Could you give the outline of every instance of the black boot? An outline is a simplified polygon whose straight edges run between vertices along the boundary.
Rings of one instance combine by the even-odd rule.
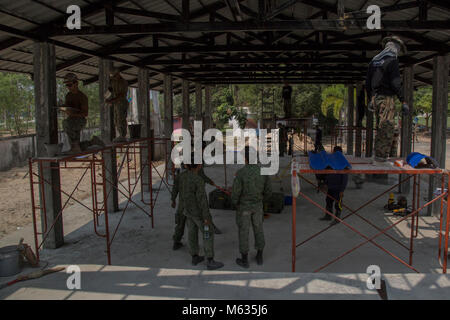
[[[331,225],[334,225],[339,223],[340,221],[336,219],[334,219],[331,223]],[[341,218],[340,217],[341,212],[339,211],[337,211],[335,215],[337,218]]]
[[[208,258],[207,265],[207,269],[210,270],[215,270],[223,267],[225,265],[221,262],[216,261],[212,258]]]
[[[263,252],[262,250],[258,250],[257,252],[256,259],[258,265],[262,265],[263,263]]]
[[[203,256],[196,255],[192,256],[192,265],[194,265],[194,266],[203,261],[204,261],[204,256]]]
[[[183,244],[181,242],[177,241],[175,241],[173,245],[173,250],[177,250],[183,246]]]
[[[237,264],[244,268],[249,268],[248,255],[249,254],[241,254],[241,258],[237,258],[236,261]]]

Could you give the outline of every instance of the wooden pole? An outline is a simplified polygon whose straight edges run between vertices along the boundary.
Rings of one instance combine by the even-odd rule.
[[[413,66],[406,66],[404,69],[403,79],[403,83],[405,100],[409,107],[409,114],[401,116],[401,148],[400,156],[404,158],[411,153],[412,131],[412,125],[413,103],[413,85],[414,77]],[[410,190],[410,180],[408,180],[403,183],[399,185],[399,192],[409,194]],[[399,176],[400,181],[406,178],[405,174]]]
[[[445,56],[437,56],[433,58],[433,85],[432,108],[432,127],[431,150],[431,155],[439,164],[441,168],[445,168],[446,152],[446,134],[447,126],[448,104],[448,83],[449,79],[448,75],[449,69],[449,59]],[[434,177],[430,175],[429,184],[428,198],[431,199],[436,186]],[[428,216],[437,212],[437,205],[432,208],[429,205],[427,212]]]
[[[182,117],[183,121],[182,125],[183,129],[189,130],[190,129],[190,125],[189,121],[190,115],[189,111],[190,107],[190,101],[189,84],[188,80],[183,79],[182,82]]]
[[[37,157],[46,157],[47,155],[45,144],[58,144],[58,129],[56,105],[57,100],[56,95],[56,66],[55,45],[44,42],[35,42],[33,59],[34,69],[34,79],[36,122],[36,133]],[[41,179],[45,179],[48,183],[44,182],[43,188],[39,188],[41,203],[45,201],[47,225],[52,226],[61,209],[60,178],[60,171],[58,162],[50,162],[50,168],[43,168]],[[63,245],[64,241],[62,214],[48,235],[43,247],[55,249]],[[44,224],[44,219],[43,210],[41,210],[42,219],[41,220]]]
[[[149,74],[148,69],[140,68],[138,72],[138,82],[137,99],[138,115],[139,123],[141,126],[141,131],[140,133],[142,138],[148,138],[152,136],[151,129],[151,123],[150,100],[149,95],[150,91],[149,84]],[[149,188],[148,181],[150,181],[151,167],[151,163],[148,163],[149,153],[150,151],[152,156],[155,153],[147,148],[140,148],[140,164],[142,173],[141,176],[141,192],[149,192]],[[154,142],[152,142],[149,148],[153,149]],[[141,146],[149,145],[145,142]]]
[[[353,138],[354,116],[354,87],[351,83],[351,85],[347,85],[348,102],[347,109],[348,107],[347,124],[348,129],[347,134],[347,154],[349,155],[353,155]]]
[[[110,85],[110,71],[112,67],[112,61],[104,59],[99,59],[99,90],[100,112],[100,127],[102,140],[107,144],[111,144],[115,136],[114,117],[113,107],[105,103],[105,98],[104,96]],[[103,153],[105,164],[106,195],[110,195],[107,198],[107,208],[109,212],[116,212],[119,210],[118,199],[118,191],[117,170],[116,153],[112,150]]]

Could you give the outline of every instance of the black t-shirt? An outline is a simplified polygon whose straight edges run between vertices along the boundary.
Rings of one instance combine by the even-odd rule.
[[[373,95],[377,94],[391,96],[396,95],[402,103],[404,100],[403,88],[399,70],[399,66],[397,58],[391,56],[387,56],[378,61],[373,61],[370,63],[366,78],[366,89],[369,100]]]
[[[286,86],[284,86],[282,91],[282,95],[283,99],[291,99],[292,89],[292,87],[288,85]]]

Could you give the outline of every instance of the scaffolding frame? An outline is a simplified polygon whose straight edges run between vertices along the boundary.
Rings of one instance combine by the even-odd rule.
[[[38,262],[40,258],[39,250],[58,221],[63,225],[63,212],[70,200],[79,204],[93,214],[94,234],[106,240],[107,263],[111,265],[111,246],[128,208],[131,203],[150,218],[152,228],[154,228],[154,210],[162,184],[170,190],[168,179],[168,152],[167,144],[172,142],[166,138],[141,138],[122,143],[116,143],[101,148],[90,150],[75,154],[52,157],[29,158],[29,172],[33,225],[35,248]],[[59,186],[52,185],[49,181],[44,178],[44,169],[57,170],[84,170],[83,174],[77,179],[74,189],[68,192],[62,189],[60,176]],[[111,236],[107,201],[113,189],[125,197],[126,203],[119,220]],[[45,183],[59,193],[60,209],[50,227],[47,222],[47,207],[45,201]],[[74,193],[88,172],[90,177],[91,193],[91,208],[75,197]],[[152,147],[156,145],[163,145],[165,165],[162,173],[158,170],[153,161]],[[108,153],[114,155],[120,155],[116,172],[111,172],[105,165],[105,157]],[[141,184],[141,198],[142,206],[132,199],[140,180]],[[154,198],[153,177],[155,171],[161,179]],[[100,217],[103,213],[104,219],[104,233],[99,232]],[[37,210],[41,217],[42,231],[38,232],[37,219]],[[123,170],[126,174],[126,181],[125,185],[119,180]],[[107,178],[107,174],[116,178],[117,186]],[[148,180],[142,178],[144,170],[148,170]],[[149,201],[144,200],[144,193],[149,193]],[[62,195],[68,196],[62,206]],[[33,164],[37,164],[37,172],[33,169]],[[107,193],[107,184],[112,186]],[[143,192],[145,186],[149,187],[147,191]],[[39,236],[43,238],[39,242]],[[142,152],[145,148],[146,153]]]
[[[395,185],[390,187],[385,191],[362,204],[360,207],[354,210],[342,203],[342,206],[351,212],[347,215],[339,218],[322,206],[317,203],[300,190],[298,195],[348,228],[366,240],[333,259],[324,265],[314,270],[314,272],[318,272],[346,256],[357,249],[370,242],[377,247],[405,266],[418,273],[420,272],[413,266],[414,238],[418,236],[419,220],[419,214],[421,210],[439,200],[440,200],[439,237],[438,260],[442,268],[443,274],[447,273],[448,246],[450,217],[450,207],[447,205],[445,223],[444,220],[444,203],[448,203],[450,186],[450,171],[438,168],[436,169],[420,169],[392,167],[393,168],[383,168],[377,167],[366,162],[351,162],[353,169],[345,170],[315,170],[310,168],[307,156],[302,159],[293,158],[291,170],[291,178],[294,179],[300,178],[315,187],[318,188],[315,184],[303,176],[303,174],[393,174],[406,175],[408,176]],[[394,223],[383,229],[377,226],[366,218],[357,213],[366,206],[411,178],[414,180],[413,187],[413,198],[412,211]],[[436,174],[441,176],[441,191],[445,190],[445,177],[447,177],[447,191],[442,193],[420,206],[420,175],[429,175]],[[332,228],[337,224],[328,226],[297,244],[296,233],[296,197],[293,193],[292,212],[292,272],[295,272],[296,266],[296,252],[297,248],[310,241],[320,234]],[[374,239],[382,235],[385,235],[408,250],[409,256],[408,263],[374,241]],[[409,247],[403,244],[386,233],[395,226],[411,218],[409,241]],[[344,221],[344,220],[353,215],[355,215],[379,231],[373,236],[367,236]],[[321,190],[324,193],[331,199],[336,200],[325,192]],[[444,246],[442,253],[442,245]]]

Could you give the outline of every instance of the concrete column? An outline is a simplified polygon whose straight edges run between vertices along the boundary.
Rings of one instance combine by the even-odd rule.
[[[205,105],[204,128],[207,129],[208,129],[212,127],[212,123],[211,106],[211,86],[205,86]]]
[[[164,136],[170,140],[173,130],[173,83],[171,75],[165,74],[164,77]],[[170,157],[172,149],[171,143],[168,143],[167,146],[168,164],[168,168],[170,174],[173,163],[170,161]]]
[[[44,42],[35,42],[33,60],[34,70],[35,107],[36,115],[36,133],[37,157],[43,157],[47,156],[46,150],[44,144],[58,144],[58,129],[56,103],[57,99],[56,94],[56,66],[55,49],[54,45]],[[59,164],[53,161],[48,168],[43,169],[43,175],[41,178],[45,179],[43,190],[39,190],[41,202],[45,199],[46,209],[46,220],[48,228],[54,223],[61,210],[60,175]],[[58,248],[64,244],[64,239],[62,217],[61,215],[49,233],[44,245],[45,248]],[[42,222],[45,220],[41,210]]]
[[[446,152],[446,135],[448,110],[448,83],[449,79],[448,75],[449,71],[449,59],[445,56],[437,56],[433,58],[433,85],[432,108],[432,130],[431,151],[431,155],[439,164],[441,168],[445,168]],[[430,175],[429,186],[429,198],[430,200],[436,187],[440,187],[440,177],[436,179]],[[428,207],[427,214],[438,213],[440,206],[438,201],[432,208]]]
[[[362,122],[358,119],[360,119],[360,113],[359,111],[364,103],[365,99],[365,96],[362,85],[360,82],[356,87],[356,117],[355,121],[357,129],[356,128],[355,141],[355,156],[357,157],[361,157],[362,153],[362,130],[361,132]]]
[[[190,128],[189,120],[190,114],[190,100],[189,85],[189,81],[184,79],[182,81],[182,121],[183,119],[182,127],[185,129],[189,130]]]
[[[151,124],[150,101],[149,92],[150,94],[149,81],[149,74],[148,69],[140,68],[138,72],[137,106],[138,114],[139,124],[141,124],[141,137],[146,138],[151,137]],[[148,156],[149,151],[148,148],[142,148],[140,154],[140,163],[142,172],[141,179],[141,192],[149,192],[149,183],[150,179],[149,175],[151,171],[151,163],[148,162]],[[153,151],[153,142],[150,147],[151,151]],[[143,145],[147,146],[147,142],[144,142]],[[153,158],[153,152],[152,154],[152,160]]]
[[[202,119],[203,108],[202,97],[202,86],[200,83],[196,83],[195,85],[196,95],[196,114],[195,118],[197,121],[201,121]]]
[[[347,86],[348,102],[347,100],[348,105],[347,106],[348,110],[347,115],[347,126],[349,127],[353,127],[354,125],[354,87],[353,85],[349,85]],[[349,128],[347,132],[347,154],[349,155],[353,155],[353,130]]]
[[[102,139],[107,145],[112,143],[115,136],[115,132],[113,112],[113,108],[109,105],[105,104],[105,100],[104,96],[110,85],[110,71],[112,67],[112,62],[109,60],[99,58],[99,90],[100,112],[100,126]],[[103,157],[105,162],[106,180],[106,193],[108,196],[106,200],[108,212],[116,212],[119,210],[118,199],[118,191],[116,154],[113,150],[108,150],[103,153]]]
[[[403,84],[405,100],[409,106],[409,114],[406,116],[402,115],[401,122],[401,130],[400,134],[401,138],[400,147],[400,156],[404,158],[411,153],[412,131],[412,125],[413,103],[413,95],[414,87],[413,89],[414,72],[412,66],[406,66],[404,69],[403,80]],[[399,186],[399,192],[409,194],[410,190],[411,180],[408,180]],[[403,179],[407,177],[406,175],[400,175],[398,179]]]

